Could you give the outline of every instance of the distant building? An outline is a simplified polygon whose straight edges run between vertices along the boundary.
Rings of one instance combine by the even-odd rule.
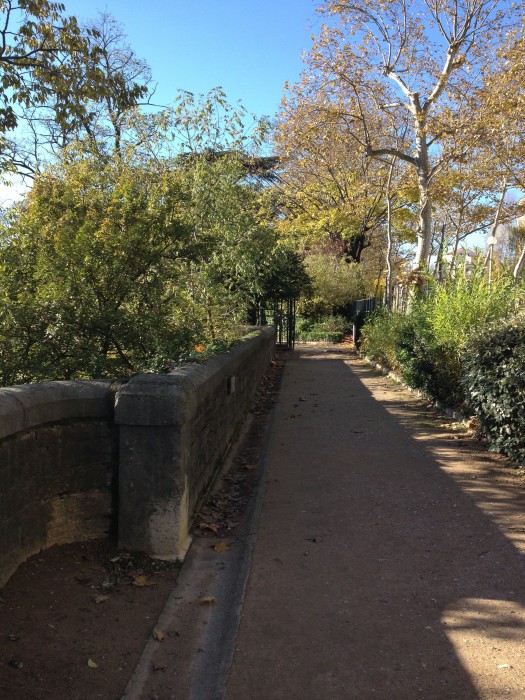
[[[470,248],[460,247],[455,252],[451,251],[445,254],[444,259],[445,265],[449,270],[452,266],[456,269],[462,269],[466,275],[472,274],[476,265],[479,255],[479,251]]]

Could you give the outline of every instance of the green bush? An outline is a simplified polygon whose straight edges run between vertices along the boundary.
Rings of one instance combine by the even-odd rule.
[[[311,281],[311,291],[301,302],[304,311],[309,315],[321,315],[328,319],[338,308],[343,308],[357,299],[367,297],[367,286],[364,278],[362,265],[347,262],[335,253],[318,251],[309,253],[305,258],[305,266]]]
[[[516,310],[522,291],[514,285],[511,279],[502,276],[489,287],[486,275],[482,270],[469,277],[460,274],[443,285],[432,287],[424,297],[413,300],[410,312],[404,316],[383,310],[377,313],[368,321],[363,330],[364,341],[362,346],[368,356],[400,372],[408,386],[422,390],[432,397],[450,406],[462,406],[465,399],[463,378],[463,358],[466,346],[473,334],[486,324],[498,319],[510,318]]]
[[[351,324],[344,316],[330,315],[316,319],[309,317],[298,317],[296,323],[296,336],[297,340],[305,342],[326,342],[337,343],[342,341],[345,336],[350,332]]]
[[[370,358],[395,370],[400,370],[400,365],[398,355],[399,344],[402,339],[408,325],[408,316],[396,312],[392,312],[385,308],[380,308],[368,317],[361,331],[361,350]]]
[[[461,361],[461,347],[444,338],[438,340],[428,309],[425,304],[416,304],[407,318],[403,334],[398,341],[397,350],[400,371],[405,382],[410,386],[423,391],[430,396],[448,405],[457,406],[462,404],[464,398],[461,381],[462,372]]]
[[[487,437],[492,450],[503,453],[512,458],[521,461],[525,460],[525,320],[496,323],[488,326],[469,342],[465,351],[463,364],[465,369],[464,385],[469,405],[480,421],[482,431]]]

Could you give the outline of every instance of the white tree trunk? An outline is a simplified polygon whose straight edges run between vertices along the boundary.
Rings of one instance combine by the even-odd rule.
[[[416,144],[417,174],[419,194],[419,221],[417,237],[417,245],[416,256],[414,262],[414,269],[419,270],[426,268],[428,264],[430,254],[432,231],[432,206],[430,188],[430,167],[428,153],[428,145],[426,139],[425,123],[421,118],[422,114],[416,114],[416,121],[419,122],[416,132]]]

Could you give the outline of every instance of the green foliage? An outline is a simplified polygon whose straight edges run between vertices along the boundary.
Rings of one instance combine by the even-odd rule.
[[[379,308],[367,318],[361,332],[361,350],[370,358],[392,369],[399,370],[398,346],[409,324],[407,316],[384,308]]]
[[[465,398],[462,380],[465,349],[470,338],[484,325],[496,319],[508,318],[515,312],[521,293],[508,278],[502,277],[493,281],[490,288],[482,271],[468,277],[459,274],[444,285],[433,288],[426,295],[413,301],[410,312],[405,316],[382,311],[370,319],[363,330],[365,352],[373,358],[401,372],[404,379],[410,386],[423,390],[432,397],[448,405],[461,405]]]
[[[4,133],[15,128],[19,118],[18,108],[44,104],[52,93],[61,99],[60,109],[57,113],[57,120],[65,119],[80,106],[79,94],[75,100],[68,100],[67,90],[71,88],[71,82],[74,72],[70,59],[76,53],[87,53],[89,49],[75,19],[63,15],[64,5],[44,0],[20,0],[16,4],[9,0],[0,1],[3,48],[0,58],[1,85],[0,94],[0,132]]]
[[[108,51],[102,32],[96,27],[80,27],[75,18],[66,16],[64,4],[45,0],[0,1],[1,38],[3,46],[0,57],[0,160],[1,170],[19,173],[32,178],[52,152],[69,142],[83,129],[92,136],[97,129],[98,114],[102,105],[112,112],[106,122],[119,120],[119,110],[129,108],[145,95],[146,87],[136,80],[137,73],[125,57],[118,65]]]
[[[424,309],[420,308],[415,308],[407,319],[407,324],[397,344],[397,355],[402,376],[409,386],[422,390],[432,397],[448,405],[459,405],[463,399],[461,387],[461,368],[460,349],[451,343],[440,343],[434,335]]]
[[[432,335],[438,344],[449,344],[463,349],[468,338],[480,325],[510,315],[516,308],[519,292],[510,276],[502,275],[495,279],[489,288],[488,278],[483,269],[475,271],[470,277],[458,272],[453,278],[441,286],[436,286],[427,299],[421,302],[422,310],[428,321]]]
[[[296,324],[296,334],[297,340],[307,342],[319,341],[337,343],[342,341],[345,336],[351,331],[351,325],[348,320],[342,316],[336,315],[329,315],[315,319],[311,317],[298,317]]]
[[[1,278],[1,320],[2,348],[11,350],[3,353],[2,378],[4,383],[63,377],[108,376],[157,367],[192,342],[199,323],[189,314],[182,322],[177,310],[178,303],[184,302],[184,291],[173,284],[176,271],[172,256],[184,245],[187,234],[180,222],[171,218],[175,184],[169,171],[151,173],[147,168],[115,163],[105,166],[98,161],[85,159],[62,167],[38,179],[28,199],[12,213],[10,222],[3,232],[0,252]]]
[[[249,114],[245,107],[240,103],[234,106],[229,103],[221,87],[212,88],[207,94],[196,94],[182,90],[178,92],[170,117],[170,121],[173,137],[184,154],[197,154],[248,153],[258,149],[267,136],[268,124],[265,119],[257,119],[254,114]]]
[[[262,302],[275,301],[286,299],[297,299],[302,295],[311,293],[311,280],[306,270],[302,256],[288,246],[278,245],[267,258],[261,261],[261,275],[260,282]]]
[[[3,385],[45,379],[126,375],[140,371],[163,371],[184,360],[193,360],[222,342],[229,343],[240,335],[248,306],[261,291],[260,260],[271,256],[276,237],[260,217],[257,192],[243,182],[236,160],[227,158],[211,162],[204,158],[178,168],[170,161],[124,159],[120,154],[105,162],[72,147],[62,162],[37,179],[29,197],[8,216],[0,233],[0,375]]]
[[[479,418],[482,431],[487,435],[492,451],[501,452],[516,460],[525,461],[525,321],[521,318],[512,322],[499,322],[486,326],[483,331],[472,338],[467,345],[464,360],[465,375],[464,384],[469,406]]]
[[[311,293],[301,301],[301,313],[315,317],[329,315],[358,299],[366,296],[366,283],[363,273],[363,267],[356,263],[349,263],[334,253],[317,252],[309,255],[305,258],[305,264],[306,270],[311,280]]]

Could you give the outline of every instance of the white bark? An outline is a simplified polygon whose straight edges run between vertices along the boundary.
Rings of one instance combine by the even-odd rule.
[[[385,304],[389,310],[392,308],[394,279],[393,278],[393,249],[394,240],[392,228],[392,208],[391,185],[396,162],[396,158],[392,158],[388,175],[386,187],[387,219],[387,248],[386,261],[387,269],[385,289]]]

